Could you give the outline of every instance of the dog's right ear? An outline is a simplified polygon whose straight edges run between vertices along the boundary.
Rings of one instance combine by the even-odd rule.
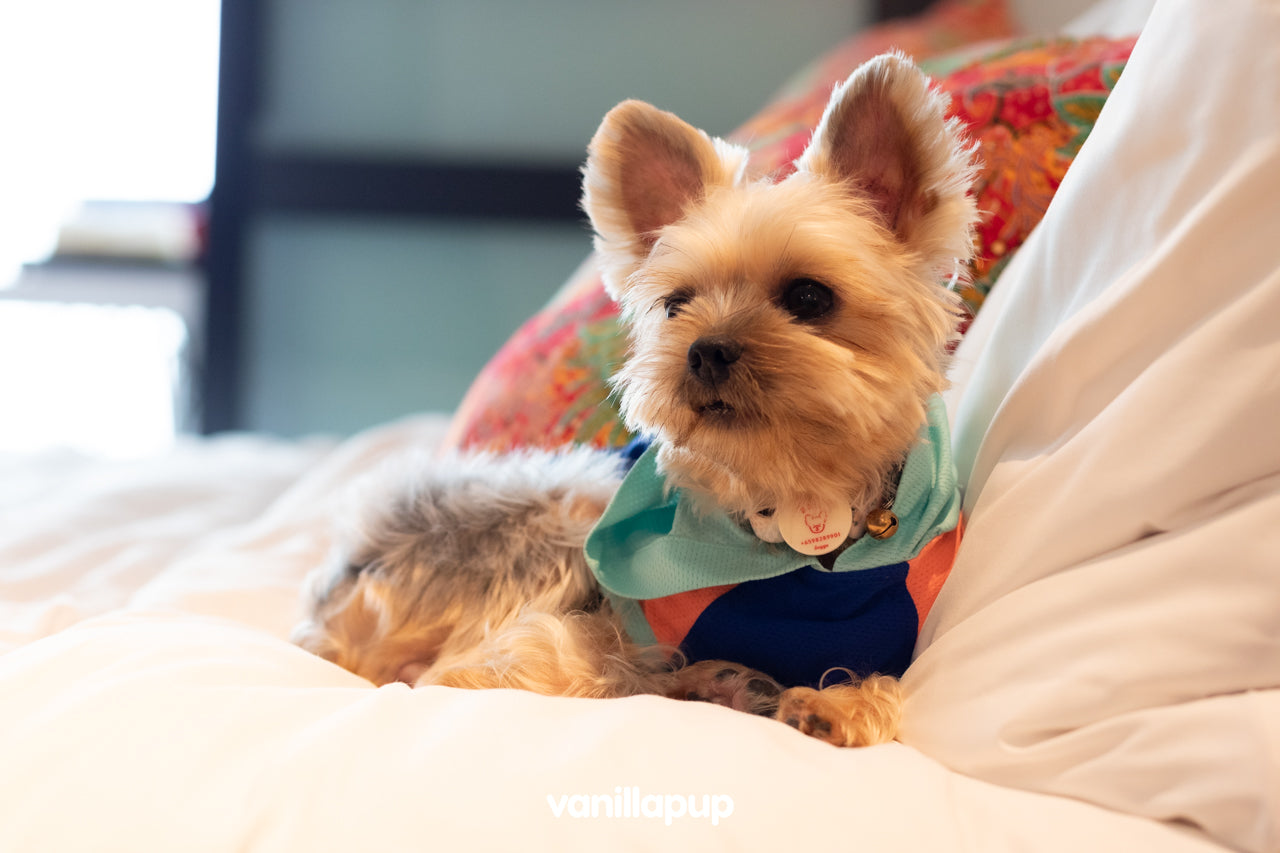
[[[663,228],[679,220],[714,187],[737,183],[745,169],[747,152],[697,130],[674,115],[640,101],[628,100],[610,110],[590,143],[584,174],[582,204],[596,232],[596,246],[604,258],[606,288],[615,300],[625,286],[625,277],[647,257]]]
[[[796,162],[797,172],[809,173],[834,181],[862,200],[889,232],[939,270],[954,268],[955,258],[967,259],[972,252],[970,229],[977,215],[969,190],[974,178],[974,145],[966,136],[961,121],[947,117],[948,95],[932,87],[929,80],[906,55],[893,51],[865,62],[836,88],[808,147]]]

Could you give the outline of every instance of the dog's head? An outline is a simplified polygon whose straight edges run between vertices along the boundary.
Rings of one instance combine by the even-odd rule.
[[[971,254],[971,227],[976,215],[968,190],[973,176],[972,153],[955,122],[944,118],[947,101],[907,59],[891,53],[866,63],[835,90],[821,122],[792,174],[778,182],[751,176],[747,151],[714,138],[643,102],[626,101],[607,114],[588,151],[583,204],[594,226],[608,291],[620,304],[632,345],[628,361],[614,378],[629,428],[654,434],[662,441],[659,464],[671,483],[738,515],[805,500],[867,507],[879,498],[886,477],[915,442],[930,396],[943,388],[946,352],[959,318],[954,295],[938,284]]]

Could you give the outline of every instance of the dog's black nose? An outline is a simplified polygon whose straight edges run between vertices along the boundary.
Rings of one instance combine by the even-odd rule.
[[[708,385],[714,385],[725,381],[729,375],[731,365],[741,357],[742,351],[741,345],[731,338],[720,336],[708,336],[696,340],[688,349],[688,363],[690,372],[701,382]]]

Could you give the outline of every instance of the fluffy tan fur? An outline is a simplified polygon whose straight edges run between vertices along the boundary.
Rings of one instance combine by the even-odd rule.
[[[946,353],[958,320],[955,298],[937,283],[969,257],[974,205],[966,193],[973,176],[972,150],[945,116],[946,101],[903,56],[890,54],[867,63],[838,88],[795,172],[780,182],[751,177],[748,154],[642,102],[625,101],[606,116],[589,149],[582,200],[594,226],[607,289],[620,304],[632,352],[614,379],[628,426],[660,438],[659,466],[669,485],[744,521],[759,511],[813,499],[865,509],[878,505],[890,473],[916,442],[930,396],[943,388]],[[619,482],[617,461],[610,455],[579,450],[556,454],[462,457],[395,474],[390,490],[365,499],[360,523],[310,587],[310,617],[294,635],[300,644],[380,684],[395,680],[473,688],[514,687],[546,694],[603,697],[648,693],[710,701],[776,717],[811,735],[845,747],[883,742],[895,735],[901,698],[896,680],[881,676],[819,690],[781,687],[766,676],[727,661],[706,661],[682,668],[678,653],[631,645],[583,562],[582,542]]]
[[[587,609],[601,598],[583,558],[582,542],[620,483],[617,459],[585,448],[556,454],[533,451],[502,456],[478,454],[440,459],[394,460],[385,470],[372,472],[352,497],[353,509],[326,566],[312,574],[306,591],[308,618],[295,629],[294,642],[379,684],[399,680],[414,681],[467,657],[529,613],[563,613]]]

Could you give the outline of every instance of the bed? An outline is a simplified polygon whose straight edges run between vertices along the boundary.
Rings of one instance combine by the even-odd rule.
[[[369,683],[289,644],[303,576],[320,561],[352,480],[386,458],[455,444],[484,430],[474,394],[455,416],[415,416],[334,444],[238,436],[187,442],[162,458],[123,464],[54,457],[0,459],[0,850],[752,849],[814,846],[882,851],[1280,851],[1280,228],[1280,8],[1273,2],[1160,0],[1042,218],[1000,268],[956,354],[948,402],[969,524],[957,564],[923,629],[905,684],[908,697],[898,743],[840,751],[773,722],[707,705],[649,697],[596,701]]]

